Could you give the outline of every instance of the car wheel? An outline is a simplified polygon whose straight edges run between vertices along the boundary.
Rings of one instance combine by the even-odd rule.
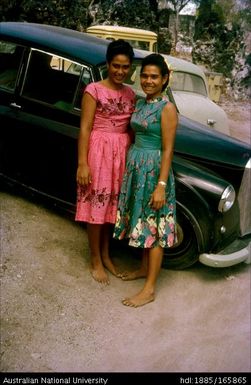
[[[194,264],[198,260],[199,256],[197,239],[192,225],[187,216],[179,209],[177,212],[177,235],[178,241],[173,247],[165,249],[162,267],[168,269],[184,269]]]

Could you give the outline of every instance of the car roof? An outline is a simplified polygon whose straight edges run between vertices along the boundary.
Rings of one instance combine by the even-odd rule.
[[[182,59],[159,52],[165,59],[167,63],[170,67],[168,67],[177,72],[185,72],[196,75],[202,77],[206,82],[206,76],[203,70],[197,65],[187,60]],[[137,50],[141,52],[144,57],[150,54],[151,53],[153,53],[146,50]]]
[[[0,37],[7,37],[16,42],[23,44],[31,43],[34,48],[43,49],[53,49],[56,54],[61,55],[59,54],[67,55],[76,60],[80,60],[95,65],[105,63],[106,51],[108,45],[110,41],[92,36],[86,33],[73,30],[57,26],[42,24],[22,22],[0,22]],[[135,58],[141,58],[142,54],[136,50],[134,50]]]
[[[164,54],[161,53],[161,54],[166,60],[168,64],[170,64],[171,69],[172,69],[178,72],[178,71],[185,72],[199,76],[205,79],[206,78],[205,75],[204,71],[197,65],[192,63],[192,62],[172,56]]]
[[[123,32],[132,34],[133,33],[140,34],[147,37],[157,37],[157,35],[156,33],[149,30],[146,30],[138,28],[133,28],[121,26],[113,25],[95,25],[88,27],[87,30],[88,31],[100,32],[102,29],[102,31],[111,32]]]

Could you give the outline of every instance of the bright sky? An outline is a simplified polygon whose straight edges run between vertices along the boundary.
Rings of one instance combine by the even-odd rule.
[[[188,3],[187,6],[186,5],[180,13],[181,15],[184,14],[189,14],[194,15],[196,11],[196,8],[195,3],[194,5],[192,1]]]

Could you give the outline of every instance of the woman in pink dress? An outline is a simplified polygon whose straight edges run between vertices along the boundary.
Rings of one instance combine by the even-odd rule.
[[[76,221],[87,222],[87,229],[91,259],[91,271],[93,278],[99,282],[109,284],[109,279],[106,269],[117,276],[118,274],[109,255],[110,224],[115,224],[118,200],[121,185],[125,166],[126,154],[130,144],[129,127],[130,118],[135,106],[135,95],[131,88],[123,84],[130,70],[134,54],[130,44],[122,40],[116,40],[109,44],[106,55],[108,74],[107,78],[101,81],[89,84],[85,89],[81,108],[81,121],[78,145],[77,194],[77,200]]]

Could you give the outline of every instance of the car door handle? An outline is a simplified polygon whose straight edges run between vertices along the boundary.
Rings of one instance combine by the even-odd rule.
[[[214,125],[216,122],[216,120],[212,119],[207,119],[207,124],[210,126],[214,126]]]
[[[21,109],[21,105],[19,105],[14,102],[9,104],[11,105],[10,106],[16,109]]]

